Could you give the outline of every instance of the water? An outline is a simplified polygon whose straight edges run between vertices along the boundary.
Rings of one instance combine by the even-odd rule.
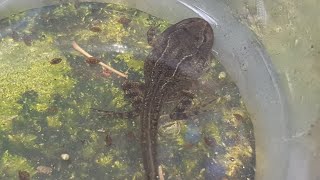
[[[16,178],[24,171],[35,179],[143,179],[144,175],[139,139],[140,135],[139,119],[117,118],[100,114],[89,108],[94,108],[115,111],[128,111],[132,107],[124,98],[120,86],[123,80],[115,75],[107,76],[103,74],[101,67],[87,64],[84,57],[71,48],[72,41],[76,41],[82,48],[120,71],[128,73],[130,79],[143,82],[143,62],[151,48],[147,42],[146,34],[150,27],[157,27],[159,33],[169,26],[167,22],[140,11],[113,4],[89,3],[76,3],[31,10],[14,15],[0,21],[0,94],[1,98],[0,105],[0,166],[1,178],[8,179]],[[158,158],[165,174],[165,179],[254,179],[255,155],[253,132],[250,117],[242,101],[237,88],[218,61],[213,60],[208,71],[201,78],[197,96],[193,101],[194,107],[201,107],[198,115],[191,116],[186,120],[170,120],[168,116],[172,102],[165,107],[160,120]],[[68,154],[71,158],[63,160],[61,154]],[[207,106],[202,105],[213,100]]]

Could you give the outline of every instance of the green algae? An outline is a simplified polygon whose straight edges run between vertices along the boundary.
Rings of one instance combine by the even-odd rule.
[[[0,78],[1,94],[0,111],[5,115],[15,115],[12,113],[22,109],[22,104],[18,104],[16,103],[24,92],[32,90],[37,92],[39,94],[38,99],[38,103],[34,104],[32,108],[42,111],[47,108],[47,102],[52,98],[53,94],[65,94],[65,92],[70,92],[73,82],[66,75],[70,69],[65,60],[60,64],[53,66],[48,62],[55,57],[61,57],[59,50],[53,48],[45,42],[35,42],[33,48],[26,48],[25,44],[21,43],[15,43],[10,38],[5,38],[0,45],[1,52],[0,61],[2,62],[0,65],[0,72],[1,80]],[[37,48],[42,50],[35,52]],[[50,51],[45,50],[50,48]]]
[[[8,151],[5,151],[2,155],[0,161],[0,172],[1,177],[5,177],[9,179],[18,179],[18,173],[16,173],[20,170],[26,171],[30,174],[32,175],[36,173],[31,164],[26,158],[19,156],[10,154]]]
[[[115,61],[118,62],[125,62],[127,64],[128,68],[132,69],[133,70],[138,72],[142,72],[143,69],[144,61],[135,59],[135,58],[133,53],[123,53],[121,54],[120,54],[115,57]]]

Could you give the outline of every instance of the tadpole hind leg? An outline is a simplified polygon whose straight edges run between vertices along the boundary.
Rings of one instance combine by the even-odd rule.
[[[188,117],[187,113],[192,106],[192,101],[195,97],[195,95],[190,91],[182,91],[182,99],[178,102],[177,106],[173,109],[173,112],[169,114],[170,119],[179,120],[183,120],[188,118]]]
[[[195,97],[195,95],[193,94],[187,93],[179,102],[177,106],[175,108],[172,113],[169,114],[170,119],[179,120],[185,120],[193,116],[196,116],[202,113],[204,113],[212,110],[204,108],[207,107],[216,101],[217,99],[218,98],[214,97],[211,99],[206,99],[205,102],[200,103],[194,106],[192,102]]]
[[[139,114],[141,109],[142,101],[143,103],[144,84],[140,82],[136,82],[128,80],[124,81],[121,87],[123,88],[125,98],[128,99],[132,106],[132,110],[130,111],[116,111],[104,110],[92,108],[90,109],[96,112],[100,113],[100,115],[110,118],[119,118],[130,119],[135,118],[140,115]]]
[[[124,92],[125,98],[129,100],[132,105],[133,110],[135,111],[139,111],[143,102],[144,86],[144,84],[140,82],[130,81],[131,80],[127,80],[122,84],[122,88]]]

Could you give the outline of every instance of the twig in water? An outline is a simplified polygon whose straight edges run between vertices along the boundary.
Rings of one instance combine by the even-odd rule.
[[[159,176],[159,180],[164,180],[164,174],[162,168],[162,167],[160,164],[158,168]]]
[[[128,75],[121,72],[102,62],[88,53],[79,46],[76,42],[72,42],[72,44],[73,48],[82,54],[88,59],[85,61],[91,64],[98,64],[100,65],[104,68],[111,71],[116,74],[124,78],[128,78]]]

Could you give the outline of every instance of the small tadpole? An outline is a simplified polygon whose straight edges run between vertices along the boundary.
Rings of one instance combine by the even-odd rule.
[[[53,58],[50,62],[50,64],[55,65],[53,64],[58,64],[63,60],[60,58]]]

